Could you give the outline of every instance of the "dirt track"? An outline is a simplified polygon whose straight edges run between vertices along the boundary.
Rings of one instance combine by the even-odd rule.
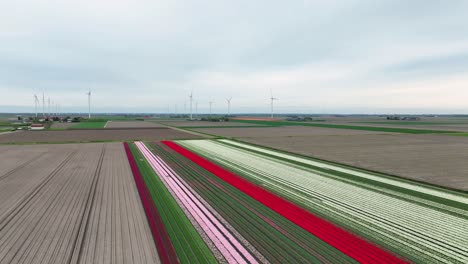
[[[22,146],[0,146],[0,230],[0,263],[158,263],[159,259],[128,163],[121,143],[73,144]]]
[[[79,130],[47,131],[19,131],[14,133],[4,134],[0,134],[0,143],[36,143],[59,142],[82,142],[105,141],[117,141],[140,140],[156,141],[166,139],[177,139],[200,138],[199,136],[167,128],[159,128],[151,129],[145,128],[143,129],[83,129]]]

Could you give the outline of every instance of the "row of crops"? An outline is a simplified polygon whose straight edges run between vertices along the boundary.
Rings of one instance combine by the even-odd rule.
[[[229,140],[188,140],[186,141],[147,143],[137,142],[127,145],[129,160],[133,159],[146,189],[146,193],[139,188],[143,203],[150,203],[154,208],[144,206],[151,226],[151,219],[160,219],[160,225],[155,225],[153,235],[160,255],[164,255],[167,263],[349,263],[353,262],[370,263],[393,263],[411,261],[424,263],[433,262],[467,263],[468,257],[468,195],[427,186],[376,174],[305,158]]]

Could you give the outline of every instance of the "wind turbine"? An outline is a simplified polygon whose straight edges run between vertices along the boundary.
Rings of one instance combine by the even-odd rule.
[[[278,100],[278,98],[274,98],[273,96],[272,89],[271,91],[271,99],[270,97],[271,103],[271,118],[275,117],[274,116],[273,112],[274,100]]]
[[[42,102],[42,104],[43,108],[42,106],[43,110],[43,117],[45,117],[45,96],[43,91]]]
[[[230,109],[232,97],[228,98],[226,100],[228,104],[228,110],[227,114],[229,117],[230,113]]]
[[[50,97],[48,97],[48,119],[50,116],[50,104],[51,100],[50,102]]]
[[[89,93],[85,93],[88,95],[88,119],[92,118],[91,117],[90,105],[91,103],[91,93],[90,88],[88,92]]]
[[[195,102],[195,114],[198,119],[198,102]]]
[[[211,101],[209,102],[210,108],[210,117],[212,114],[212,104],[215,102]]]
[[[190,94],[189,99],[190,97],[190,120],[192,120],[192,109],[193,95],[193,90]]]
[[[36,120],[38,115],[37,111],[37,107],[39,103],[40,103],[38,98],[36,94],[34,95],[35,103],[35,114]]]

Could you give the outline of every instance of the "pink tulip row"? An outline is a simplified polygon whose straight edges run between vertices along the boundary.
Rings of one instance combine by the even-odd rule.
[[[159,157],[155,155],[141,142],[134,142],[142,153],[153,169],[161,179],[167,188],[171,190],[182,204],[192,216],[228,262],[229,263],[259,263],[246,248],[237,240],[205,206],[205,201],[197,198],[186,186],[185,181],[179,176]]]

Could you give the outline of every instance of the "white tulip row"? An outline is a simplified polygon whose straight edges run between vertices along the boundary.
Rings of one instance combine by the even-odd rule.
[[[434,206],[435,202],[429,201],[424,204],[422,198],[414,198],[418,203],[408,200],[408,194],[387,193],[376,188],[372,189],[349,180],[343,181],[333,174],[333,170],[346,173],[360,177],[370,177],[374,180],[391,184],[395,183],[400,187],[415,189],[419,191],[427,191],[432,195],[461,202],[465,201],[465,197],[421,186],[413,186],[406,182],[401,182],[376,175],[310,160],[313,164],[307,164],[330,170],[325,173],[284,161],[284,159],[296,161],[298,157],[286,154],[231,141],[220,143],[215,141],[201,140],[192,141],[179,141],[178,143],[227,167],[236,172],[240,175],[260,184],[265,188],[291,200],[326,218],[406,257],[413,260],[426,261],[456,262],[465,263],[468,259],[468,223],[467,212],[459,208],[454,208],[449,212],[456,212],[460,214],[452,214],[438,208],[450,209],[448,205]],[[235,145],[269,154],[283,159],[279,160],[233,146]]]

